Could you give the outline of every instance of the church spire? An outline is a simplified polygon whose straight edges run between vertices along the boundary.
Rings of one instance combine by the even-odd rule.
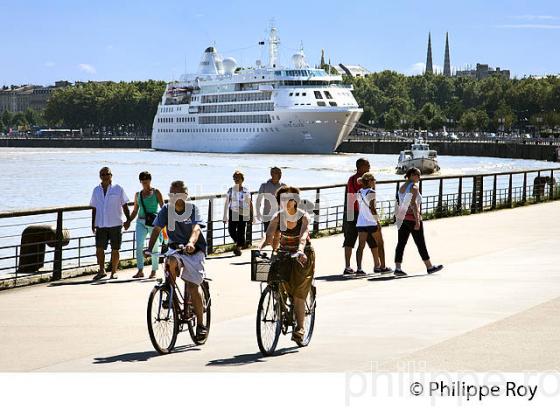
[[[321,52],[321,56],[320,67],[322,68],[325,64],[324,49],[322,49]]]
[[[431,37],[431,33],[429,33],[428,42],[427,56],[426,63],[425,74],[433,74],[432,56]]]
[[[443,75],[449,77],[451,76],[450,55],[449,50],[448,33],[446,33],[445,53],[444,64]]]

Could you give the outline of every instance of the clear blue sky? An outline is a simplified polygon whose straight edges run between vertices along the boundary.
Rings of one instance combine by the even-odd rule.
[[[177,77],[184,71],[185,63],[189,72],[195,72],[202,50],[213,43],[224,56],[234,56],[241,65],[250,65],[261,56],[257,42],[263,38],[270,21],[273,17],[281,38],[281,60],[285,64],[302,41],[310,64],[319,63],[321,47],[333,63],[360,64],[373,71],[390,69],[409,74],[422,70],[426,55],[427,34],[431,30],[434,65],[441,67],[443,63],[445,32],[449,30],[452,67],[459,68],[479,62],[510,69],[515,76],[560,73],[560,0],[445,0],[395,0],[387,1],[343,0],[272,1],[222,0],[198,1],[176,0],[147,1],[143,0],[70,0],[28,1],[0,0],[0,54],[0,84],[49,84],[57,80],[117,80],[155,79],[170,80]]]

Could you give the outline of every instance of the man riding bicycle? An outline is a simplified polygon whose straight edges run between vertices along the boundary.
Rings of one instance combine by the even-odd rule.
[[[202,221],[197,207],[193,204],[187,202],[187,189],[183,181],[173,181],[170,188],[169,203],[162,207],[153,223],[154,227],[150,238],[148,247],[144,250],[144,255],[149,256],[162,229],[167,228],[170,249],[166,254],[166,270],[169,274],[169,279],[174,283],[182,268],[181,278],[187,283],[187,291],[191,298],[197,319],[196,339],[204,339],[208,331],[203,324],[203,304],[200,286],[203,282],[205,277],[204,265],[206,253],[206,242],[201,229],[205,227]]]

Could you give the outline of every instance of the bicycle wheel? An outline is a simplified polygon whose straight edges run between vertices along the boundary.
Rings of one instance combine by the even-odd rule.
[[[260,297],[257,313],[256,324],[257,340],[259,349],[264,356],[268,356],[273,354],[277,345],[281,331],[281,308],[276,295],[276,292],[272,290],[270,286],[267,286]]]
[[[202,324],[206,327],[207,331],[206,336],[200,339],[197,339],[196,334],[197,318],[193,311],[193,316],[187,320],[188,329],[190,334],[191,338],[196,345],[201,345],[206,343],[210,331],[211,315],[211,299],[210,294],[209,285],[207,281],[203,281],[201,285],[203,297],[203,318],[204,322]]]
[[[304,347],[308,345],[312,337],[313,332],[314,328],[315,319],[316,301],[316,287],[312,286],[307,296],[305,303],[305,315],[304,322],[305,334],[303,340],[299,342],[296,342],[300,347]]]
[[[147,322],[150,339],[155,349],[161,354],[169,354],[174,348],[179,330],[179,319],[173,303],[171,303],[170,290],[171,288],[167,285],[163,285],[154,287],[150,294],[147,309]]]

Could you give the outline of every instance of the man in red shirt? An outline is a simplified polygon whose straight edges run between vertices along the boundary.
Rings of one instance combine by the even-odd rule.
[[[343,226],[344,238],[343,246],[345,250],[345,268],[343,274],[348,275],[355,274],[354,270],[350,267],[352,252],[358,236],[358,232],[356,226],[359,205],[355,195],[358,191],[362,187],[358,180],[363,174],[370,171],[370,164],[368,160],[364,158],[359,158],[356,162],[356,173],[349,178],[346,190],[347,210],[344,216]],[[372,237],[368,236],[368,246],[371,248],[377,247]]]

